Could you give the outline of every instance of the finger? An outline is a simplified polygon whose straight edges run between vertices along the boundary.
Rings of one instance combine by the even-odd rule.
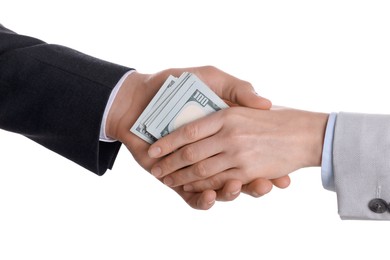
[[[230,180],[235,179],[239,176],[240,171],[234,168],[232,168],[219,173],[216,175],[212,176],[209,178],[202,180],[196,181],[192,183],[184,185],[183,188],[185,191],[194,192],[201,192],[205,190],[218,190],[222,189],[225,183]]]
[[[268,193],[272,190],[273,186],[272,182],[270,180],[262,178],[258,178],[250,183],[242,186],[242,192],[254,197],[260,197]]]
[[[290,185],[291,181],[289,176],[288,175],[275,179],[271,180],[272,183],[277,187],[282,189],[286,188]]]
[[[225,159],[225,154],[222,153],[206,159],[187,167],[181,169],[169,175],[162,180],[167,185],[172,187],[179,186],[195,182],[196,181],[207,179],[216,174],[218,174],[232,168],[233,165],[231,160]],[[213,189],[218,189],[219,187],[214,186]],[[201,191],[200,189],[196,191]]]
[[[200,193],[185,192],[182,187],[176,187],[178,188],[173,188],[186,202],[188,205],[195,209],[203,210],[207,210],[211,208],[214,204],[216,200],[216,192],[212,190],[207,190]]]
[[[222,126],[222,122],[219,118],[220,111],[219,111],[190,123],[183,126],[152,144],[148,151],[149,156],[152,158],[158,158],[169,154],[183,146],[197,141],[205,138],[214,134],[220,130]]]
[[[184,177],[182,181],[174,183],[179,185],[208,177],[216,171],[216,165],[209,165],[212,163],[204,160],[220,153],[223,149],[224,142],[219,142],[217,138],[207,138],[194,143],[187,145],[165,157],[159,162],[152,167],[151,172],[155,177],[160,178],[164,177],[185,167],[192,165],[190,170],[180,171],[182,174],[175,174],[174,179],[178,180],[182,177]],[[192,170],[194,174],[183,176],[179,176],[184,174],[191,173]]]
[[[217,192],[217,200],[220,201],[231,201],[235,199],[240,195],[242,183],[238,180],[230,180],[226,182],[222,190],[218,191]]]

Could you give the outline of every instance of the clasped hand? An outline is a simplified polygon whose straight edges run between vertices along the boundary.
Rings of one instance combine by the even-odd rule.
[[[327,115],[323,114],[289,109],[280,109],[267,111],[244,107],[231,107],[186,125],[167,136],[159,140],[150,147],[149,155],[154,158],[164,158],[153,166],[151,170],[152,174],[158,178],[162,178],[164,183],[171,187],[183,186],[183,191],[200,192],[208,189],[219,190],[230,180],[238,180],[243,184],[248,184],[259,178],[273,180],[277,186],[287,186],[285,177],[290,173],[301,168],[320,165],[322,152],[323,130],[327,121]],[[254,187],[250,189],[251,196],[259,196]]]
[[[247,82],[234,77],[214,67],[207,66],[203,67],[180,69],[170,69],[154,74],[143,74],[135,72],[128,76],[118,93],[107,118],[106,131],[107,136],[120,141],[125,145],[140,165],[178,193],[191,207],[198,209],[210,209],[216,200],[223,201],[229,201],[235,199],[242,192],[258,197],[268,193],[274,185],[283,188],[289,186],[290,180],[287,174],[292,170],[296,169],[299,165],[272,167],[280,163],[270,156],[270,148],[280,149],[277,143],[267,141],[267,134],[279,121],[267,122],[273,111],[265,111],[271,108],[271,102],[257,95],[251,85]],[[194,73],[232,107],[218,112],[189,124],[161,139],[151,146],[133,134],[129,130],[152,98],[169,75],[179,76],[185,71]],[[286,159],[288,151],[286,150],[281,159]],[[266,164],[268,160],[274,161],[274,164]],[[282,132],[279,141],[283,141]],[[265,133],[261,139],[257,137]]]

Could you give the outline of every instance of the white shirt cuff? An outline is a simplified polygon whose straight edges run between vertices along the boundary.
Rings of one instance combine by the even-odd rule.
[[[331,113],[329,116],[326,129],[322,154],[321,176],[322,180],[322,184],[324,188],[331,191],[335,191],[335,186],[333,168],[333,144],[334,132],[337,115],[336,113]]]
[[[136,70],[131,70],[124,74],[113,89],[111,93],[104,112],[101,125],[100,131],[99,140],[105,142],[113,142],[118,141],[108,137],[107,137],[105,129],[106,129],[106,123],[109,112],[114,101],[116,96],[124,82],[127,77],[128,76]]]

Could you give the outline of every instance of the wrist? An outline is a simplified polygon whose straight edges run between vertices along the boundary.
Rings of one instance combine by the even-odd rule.
[[[309,120],[308,123],[309,123],[306,129],[306,134],[308,138],[308,146],[306,150],[307,154],[306,158],[308,159],[306,162],[306,167],[321,166],[323,146],[327,122],[328,120],[329,114],[321,113],[317,113],[311,112],[307,119]]]
[[[106,126],[106,133],[107,137],[123,142],[124,131],[127,131],[135,121],[137,117],[142,111],[143,106],[141,105],[148,102],[144,99],[146,99],[147,95],[142,96],[141,94],[143,89],[147,89],[146,86],[146,80],[148,75],[137,73],[139,72],[134,72],[127,76],[122,85],[114,100],[110,110],[107,117]]]

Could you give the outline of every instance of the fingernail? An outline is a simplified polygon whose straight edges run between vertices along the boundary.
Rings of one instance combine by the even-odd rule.
[[[208,205],[211,205],[215,203],[215,200],[211,200],[213,201],[208,202]]]
[[[161,148],[159,147],[151,147],[153,148],[149,149],[148,153],[149,157],[154,158],[158,156],[161,152]]]
[[[191,185],[187,185],[189,184],[183,186],[183,190],[187,192],[191,192],[193,190],[193,186]]]
[[[173,179],[172,178],[168,176],[169,177],[164,178],[163,182],[164,182],[165,185],[169,186],[173,185]]]
[[[152,175],[157,178],[161,176],[162,172],[161,168],[157,166],[151,169],[151,171]]]
[[[252,195],[254,197],[260,197],[260,194],[256,193],[258,192],[253,192]]]
[[[230,194],[234,196],[240,193],[240,190],[238,190],[233,192]]]

